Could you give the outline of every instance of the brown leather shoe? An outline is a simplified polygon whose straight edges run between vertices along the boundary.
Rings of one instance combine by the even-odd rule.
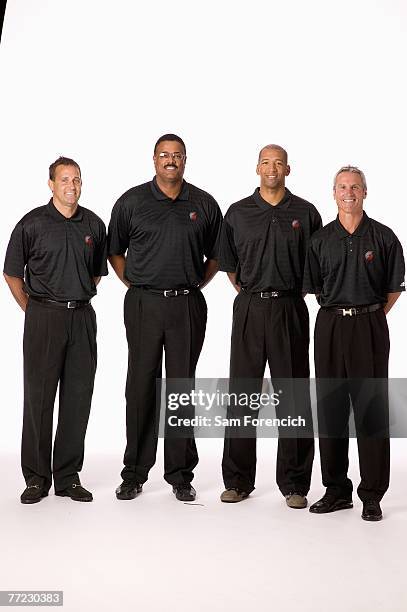
[[[227,503],[235,503],[240,502],[248,497],[249,493],[240,489],[236,488],[229,488],[222,493],[220,497],[221,501]]]
[[[307,498],[299,493],[297,493],[293,492],[285,496],[287,506],[291,508],[298,509],[303,509],[307,507]]]

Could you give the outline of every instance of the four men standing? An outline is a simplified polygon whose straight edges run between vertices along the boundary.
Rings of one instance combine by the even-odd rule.
[[[365,520],[381,520],[380,503],[389,483],[389,447],[387,385],[389,343],[386,315],[404,289],[404,263],[401,245],[391,229],[367,217],[363,209],[367,183],[362,170],[349,166],[340,169],[334,179],[334,195],[338,208],[338,219],[321,229],[321,217],[313,205],[288,191],[284,183],[290,172],[286,151],[278,145],[267,145],[260,151],[257,168],[261,188],[228,209],[221,234],[222,214],[213,197],[183,180],[186,158],[185,144],[177,135],[167,133],[156,142],[153,156],[156,175],[152,181],[130,189],[115,203],[109,227],[108,252],[112,267],[128,289],[123,308],[129,352],[126,391],[127,442],[121,484],[116,491],[117,499],[130,500],[140,493],[156,457],[160,396],[157,383],[160,379],[164,349],[167,381],[193,380],[205,333],[207,308],[201,290],[216,274],[220,249],[220,269],[225,270],[238,293],[234,305],[230,373],[231,391],[260,390],[267,360],[273,381],[283,387],[290,412],[306,418],[308,434],[278,438],[277,483],[290,508],[306,508],[314,453],[308,379],[309,318],[302,291],[316,293],[321,307],[314,330],[322,477],[327,493],[309,509],[316,514],[352,507],[352,484],[348,477],[348,418],[352,399],[358,440],[361,480],[358,490]],[[96,320],[90,303],[101,275],[107,274],[105,227],[94,213],[78,205],[82,185],[79,164],[68,158],[60,158],[50,166],[51,202],[26,214],[13,231],[5,258],[4,275],[13,295],[26,314],[24,337],[24,418],[22,448],[22,467],[27,486],[21,497],[22,503],[36,503],[48,494],[53,475],[56,494],[80,501],[92,501],[92,495],[79,482],[96,365]],[[222,468],[226,490],[221,495],[222,502],[241,502],[254,490],[256,466],[256,438],[226,431]],[[164,441],[165,478],[180,501],[194,501],[196,493],[191,483],[198,458],[192,429]],[[59,419],[51,465],[53,405],[58,382],[60,386]],[[230,415],[238,410],[232,404]]]

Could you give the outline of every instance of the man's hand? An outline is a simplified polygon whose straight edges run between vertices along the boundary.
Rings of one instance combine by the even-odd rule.
[[[125,269],[126,259],[125,255],[121,254],[122,255],[111,255],[108,259],[113,269],[118,277],[126,286],[128,289],[130,286],[130,282],[124,277],[124,273]]]
[[[28,300],[28,296],[24,289],[24,282],[22,278],[10,276],[4,273],[4,277],[6,281],[13,296],[23,311],[25,312],[27,306]]]

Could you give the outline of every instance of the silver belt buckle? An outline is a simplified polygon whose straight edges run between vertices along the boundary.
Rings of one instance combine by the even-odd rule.
[[[349,309],[341,309],[342,311],[342,316],[347,316],[347,315],[351,316],[356,315],[356,308],[351,308]]]
[[[164,297],[170,297],[170,295],[169,294],[173,291],[171,290],[164,290]]]
[[[278,298],[279,296],[279,292],[277,291],[272,291],[271,294],[272,297]]]
[[[67,307],[68,309],[72,309],[76,308],[76,301],[68,301],[67,303]]]
[[[260,295],[261,298],[264,299],[268,298],[269,296],[268,297],[268,292],[261,292]]]

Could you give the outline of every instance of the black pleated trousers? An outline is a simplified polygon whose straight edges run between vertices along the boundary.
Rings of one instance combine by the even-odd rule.
[[[231,345],[230,393],[257,393],[261,391],[265,367],[268,360],[274,390],[283,390],[284,401],[276,409],[277,418],[286,417],[288,411],[291,416],[302,416],[306,422],[307,434],[291,431],[290,438],[281,427],[279,436],[276,469],[277,485],[284,496],[294,491],[304,495],[309,491],[314,453],[314,443],[309,388],[309,316],[305,302],[301,296],[263,299],[257,294],[242,291],[235,297]],[[238,488],[250,493],[255,487],[256,463],[256,441],[255,432],[249,437],[243,437],[231,428],[226,428],[222,468],[225,488]],[[228,410],[228,418],[234,418],[237,411],[241,417],[241,411],[231,404]],[[257,416],[256,411],[250,410],[250,414]]]
[[[24,339],[24,408],[21,459],[23,472],[27,485],[38,484],[48,491],[52,483],[53,473],[55,491],[62,491],[73,483],[79,483],[78,473],[82,469],[84,454],[84,443],[92,398],[97,359],[96,334],[96,316],[91,304],[75,309],[62,308],[49,303],[40,303],[29,299],[25,316]],[[59,383],[59,412],[52,459],[52,439],[54,402]]]
[[[189,294],[175,297],[167,297],[149,292],[141,288],[131,287],[126,293],[124,305],[124,317],[129,351],[126,390],[126,424],[127,444],[124,456],[124,467],[121,473],[123,480],[143,483],[147,480],[149,471],[155,463],[158,437],[160,410],[160,395],[157,380],[161,378],[162,357],[164,348],[167,388],[172,385],[171,379],[194,379],[197,362],[202,348],[206,329],[207,309],[205,299],[201,291],[193,289]],[[188,434],[184,430],[180,436],[175,432],[164,441],[164,477],[167,482],[173,485],[192,482],[193,470],[199,461],[192,428]]]
[[[337,315],[332,311],[321,309],[318,313],[315,330],[315,363],[317,384],[319,443],[323,484],[329,493],[339,496],[351,497],[353,488],[352,483],[348,476],[349,419],[351,402],[353,408],[359,456],[359,464],[361,480],[357,492],[362,502],[371,499],[380,501],[389,486],[390,462],[390,450],[388,416],[388,381],[389,335],[386,316],[383,310],[354,316]]]

